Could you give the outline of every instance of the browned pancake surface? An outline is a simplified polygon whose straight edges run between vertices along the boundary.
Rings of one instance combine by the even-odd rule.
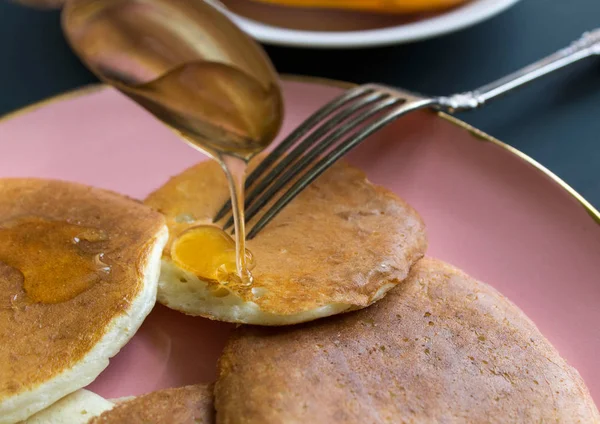
[[[29,220],[35,224],[37,217],[58,225],[67,221],[74,228],[81,226],[83,233],[92,229],[106,233],[106,240],[92,243],[103,255],[101,260],[111,268],[100,280],[77,288],[77,294],[70,299],[54,296],[58,289],[36,291],[55,303],[44,303],[26,293],[23,275],[7,262],[17,261],[30,267],[41,267],[45,272],[36,274],[39,279],[33,283],[40,287],[44,286],[44,275],[51,279],[58,275],[69,275],[78,266],[77,257],[57,257],[57,250],[31,251],[15,241],[12,246],[3,243],[0,251],[0,384],[0,400],[42,383],[67,370],[86,355],[104,334],[110,321],[125,312],[142,288],[142,272],[157,234],[164,225],[164,218],[142,204],[114,193],[73,183],[34,179],[0,179],[0,233],[8,233],[11,223]]]
[[[179,388],[166,389],[140,396],[117,405],[112,409],[90,420],[89,424],[125,423],[130,424],[159,424],[166,423],[189,424],[213,424],[215,420],[214,413],[212,385],[192,385]]]
[[[219,378],[215,392],[218,424],[243,423],[440,423],[444,422],[495,423],[531,423],[535,422],[590,423],[600,422],[597,410],[579,374],[565,362],[529,319],[513,304],[492,288],[439,261],[424,258],[414,266],[409,277],[379,302],[363,310],[291,328],[242,327],[235,332],[220,360]]]
[[[362,171],[343,163],[337,163],[289,204],[256,238],[249,240],[247,246],[254,256],[257,264],[253,271],[255,288],[263,287],[268,290],[257,299],[247,287],[228,287],[245,300],[257,303],[261,309],[275,314],[288,315],[335,303],[348,304],[360,307],[368,306],[379,288],[389,283],[395,284],[405,278],[411,265],[424,255],[426,240],[424,224],[416,211],[390,191],[370,183]],[[146,203],[166,215],[172,241],[184,230],[195,225],[209,223],[228,196],[225,177],[218,164],[213,161],[207,161],[189,169],[174,178],[148,197]],[[164,252],[168,258],[170,243]],[[251,220],[248,229],[256,221]]]

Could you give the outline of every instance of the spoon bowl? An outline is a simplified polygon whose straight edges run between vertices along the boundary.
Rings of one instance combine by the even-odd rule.
[[[88,67],[102,80],[114,86],[178,132],[189,142],[214,157],[223,154],[235,155],[246,160],[262,150],[274,139],[281,125],[283,113],[282,99],[276,72],[263,49],[218,10],[202,0],[74,0],[67,2],[62,15],[63,30],[71,46]]]

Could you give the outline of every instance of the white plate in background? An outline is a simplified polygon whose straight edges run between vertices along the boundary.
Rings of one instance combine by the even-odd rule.
[[[224,11],[242,28],[256,39],[267,44],[303,47],[330,48],[353,48],[405,43],[435,37],[474,25],[502,12],[520,0],[472,0],[461,6],[433,14],[409,15],[375,14],[332,10],[304,9],[259,3],[249,0],[219,0],[225,6]],[[217,0],[207,0],[214,3]]]

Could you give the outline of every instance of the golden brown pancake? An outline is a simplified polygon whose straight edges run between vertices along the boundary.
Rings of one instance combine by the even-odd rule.
[[[168,236],[163,217],[143,204],[112,192],[68,182],[34,179],[0,179],[0,321],[0,423],[13,422],[24,419],[70,393],[90,383],[108,364],[108,359],[116,354],[135,332],[154,304],[160,263],[160,254]]]
[[[256,260],[256,266],[252,271],[255,281],[252,287],[230,284],[225,296],[217,291],[219,284],[198,277],[177,266],[170,256],[171,243],[184,231],[194,226],[211,223],[212,218],[229,195],[224,175],[217,163],[208,161],[193,167],[172,179],[146,199],[146,203],[166,215],[171,237],[164,252],[158,298],[166,306],[186,313],[225,321],[269,325],[292,324],[367,306],[384,296],[387,291],[406,277],[411,265],[424,255],[426,247],[425,227],[417,212],[387,189],[371,184],[360,169],[338,162],[305,190],[247,245]],[[254,219],[247,225],[252,228]]]
[[[113,409],[106,411],[100,415],[91,419],[88,424],[159,424],[166,423],[189,424],[214,424],[214,413],[212,385],[191,385],[183,387],[162,390],[143,395],[116,405]]]
[[[220,360],[218,381],[215,388],[215,404],[218,424],[247,423],[451,423],[596,423],[600,422],[598,412],[580,375],[566,363],[523,312],[495,290],[447,264],[433,259],[423,259],[414,266],[409,277],[378,303],[363,310],[300,326],[281,328],[242,327],[234,333]]]

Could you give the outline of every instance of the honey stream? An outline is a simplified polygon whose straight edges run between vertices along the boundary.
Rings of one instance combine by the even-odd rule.
[[[187,143],[218,161],[226,174],[232,201],[235,224],[236,269],[233,274],[249,284],[251,279],[245,252],[245,238],[243,210],[245,169],[249,160],[273,141],[281,125],[283,114],[283,104],[277,75],[264,50],[220,11],[203,0],[70,0],[65,6],[62,17],[63,29],[71,45],[87,66],[100,78],[118,89],[179,134]],[[219,239],[211,236],[219,228],[215,227],[211,230],[191,229],[181,247],[191,248],[190,237],[206,238],[207,243]],[[179,251],[188,261],[184,267],[206,269],[200,254],[192,255]],[[221,256],[218,243],[214,246],[214,256]],[[230,235],[222,232],[221,239]],[[211,254],[202,248],[205,255]]]
[[[226,284],[234,280],[245,285],[252,284],[252,276],[248,266],[245,237],[244,200],[245,176],[248,162],[252,156],[266,147],[274,137],[279,127],[278,115],[281,100],[277,87],[273,86],[265,88],[257,81],[243,72],[225,65],[200,61],[182,65],[157,79],[141,85],[118,84],[117,87],[177,132],[187,143],[211,156],[219,162],[227,178],[232,204],[232,212],[235,224],[236,268],[234,273],[209,272],[205,264],[214,262],[211,257],[222,257],[219,243],[214,244],[212,251],[204,249],[204,255],[197,251],[195,257],[184,252],[175,253],[183,266],[205,278],[212,279],[216,274],[219,282]],[[209,244],[216,240],[208,235],[210,231],[196,231],[187,234],[188,242],[180,245],[177,239],[174,245],[179,249],[192,248],[193,243],[189,243],[190,234]],[[222,270],[227,265],[223,263],[216,267]],[[221,237],[230,237],[222,232]]]

